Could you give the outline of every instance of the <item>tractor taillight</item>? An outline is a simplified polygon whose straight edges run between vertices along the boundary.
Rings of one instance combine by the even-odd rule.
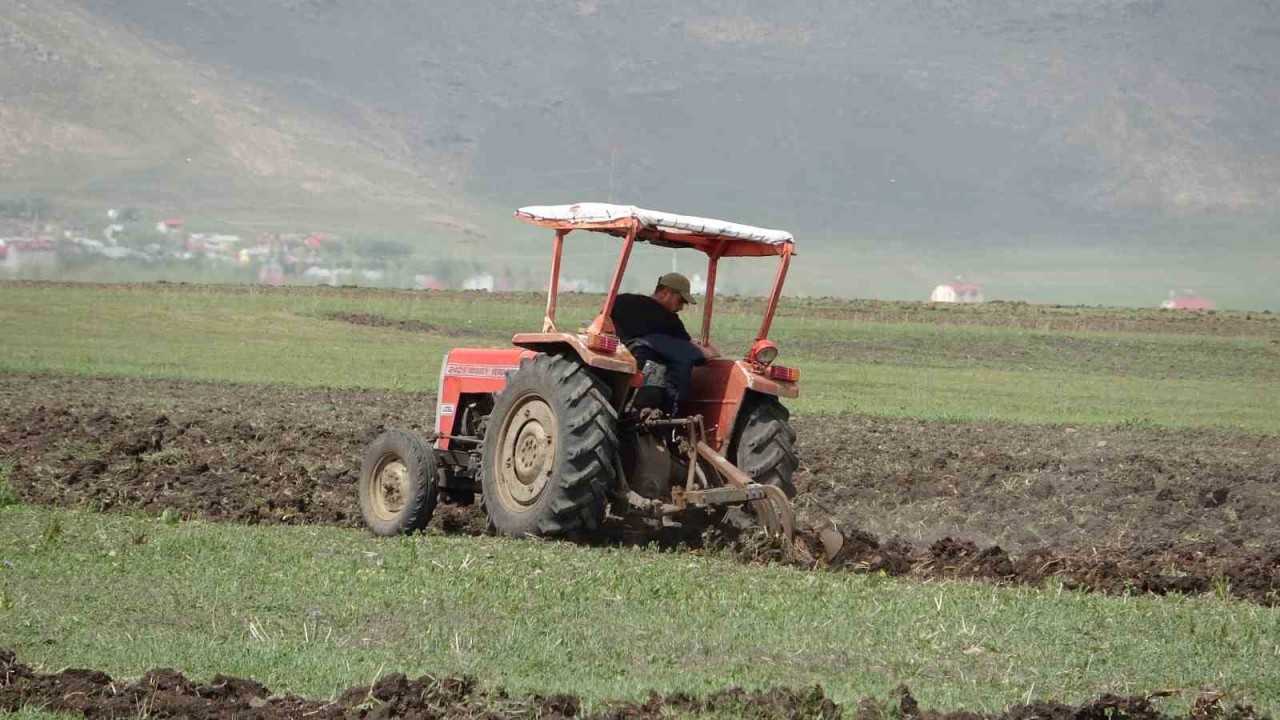
[[[767,373],[770,378],[781,381],[795,383],[799,381],[800,377],[800,369],[774,365],[769,367]]]
[[[603,353],[612,354],[616,352],[620,343],[617,338],[612,336],[600,334],[589,334],[587,340],[587,346],[591,349]]]

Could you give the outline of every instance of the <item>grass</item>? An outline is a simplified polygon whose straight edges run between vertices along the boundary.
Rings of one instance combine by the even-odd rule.
[[[1266,383],[1280,381],[1280,351],[1268,339],[1179,334],[1078,332],[981,327],[941,327],[856,323],[819,319],[789,319],[784,334],[788,350],[798,351],[808,358],[857,365],[888,365],[897,367],[1032,372],[1166,380],[1185,379]],[[841,331],[833,335],[833,325]]]
[[[517,693],[571,691],[593,700],[642,696],[653,688],[702,692],[736,684],[749,688],[820,683],[843,704],[868,696],[886,699],[894,686],[905,682],[925,707],[994,711],[1032,697],[1081,702],[1100,692],[1135,693],[1167,688],[1183,690],[1182,705],[1206,682],[1218,683],[1265,714],[1280,711],[1280,610],[1201,598],[1108,597],[1050,589],[1005,589],[969,582],[920,583],[865,576],[745,566],[719,558],[634,549],[600,550],[557,543],[425,536],[377,541],[362,532],[316,527],[249,527],[147,519],[18,506],[5,509],[0,524],[0,575],[14,601],[0,612],[3,642],[33,666],[94,666],[121,677],[135,677],[152,666],[176,667],[206,681],[217,672],[253,677],[274,689],[322,698],[388,671],[476,674],[488,687],[503,686]]]
[[[1183,332],[1143,333],[1062,332],[1023,328],[861,321],[851,317],[780,317],[771,335],[783,350],[780,362],[803,367],[802,398],[792,405],[797,411],[921,417],[938,419],[1091,424],[1139,423],[1170,427],[1216,427],[1266,434],[1280,433],[1280,349],[1270,332],[1241,336]],[[514,332],[536,326],[542,309],[538,298],[457,294],[351,292],[285,293],[179,288],[44,287],[0,284],[0,332],[19,341],[0,345],[0,371],[45,371],[127,377],[164,377],[329,387],[372,387],[406,390],[434,390],[441,356],[453,346],[505,346]],[[714,331],[727,355],[741,355],[759,320],[752,303],[727,303]],[[442,332],[422,333],[355,325],[328,318],[341,311],[428,322]],[[591,297],[567,297],[561,326],[575,327],[593,313]]]
[[[15,463],[10,460],[0,460],[0,509],[17,504],[18,500],[17,492],[10,483],[10,479],[15,468]]]
[[[67,459],[84,462],[102,460],[103,456],[103,448],[96,443],[80,440],[71,440],[64,443],[61,447],[61,454]]]

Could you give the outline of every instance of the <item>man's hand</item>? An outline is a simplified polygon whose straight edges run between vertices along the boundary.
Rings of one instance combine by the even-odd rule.
[[[698,342],[694,343],[702,352],[705,359],[712,359],[720,356],[720,351],[712,344],[708,341],[705,345]]]

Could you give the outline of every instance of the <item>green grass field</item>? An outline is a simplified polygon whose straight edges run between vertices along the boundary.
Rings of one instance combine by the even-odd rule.
[[[377,541],[362,532],[320,527],[243,527],[0,504],[0,644],[47,671],[74,664],[133,678],[151,666],[175,666],[205,681],[216,672],[249,676],[277,689],[324,697],[385,672],[469,673],[517,692],[574,691],[593,701],[667,691],[823,683],[839,702],[887,695],[904,682],[925,707],[995,711],[1031,697],[1081,702],[1094,694],[1179,689],[1167,706],[1186,708],[1198,688],[1212,682],[1266,714],[1280,711],[1280,611],[1214,597],[1117,597],[963,582],[922,582],[739,564],[716,556],[586,548],[558,543],[432,536]],[[963,421],[989,418],[1024,423],[1120,423],[1280,434],[1280,367],[1275,334],[1120,332],[931,324],[894,316],[875,322],[800,312],[779,319],[774,335],[785,362],[804,368],[799,413],[856,413]],[[537,299],[455,294],[331,292],[288,294],[180,288],[54,287],[0,284],[0,370],[410,390],[433,389],[442,353],[458,345],[503,345],[513,332],[534,326],[542,311]],[[409,332],[327,319],[339,311],[431,323],[439,332]],[[716,337],[746,335],[755,324],[750,303],[728,304]],[[563,314],[574,324],[589,317],[591,298],[569,297]],[[725,352],[741,352],[745,344],[722,341]],[[14,467],[0,465],[0,487]]]
[[[957,420],[1106,424],[1125,423],[1174,427],[1221,427],[1266,434],[1280,433],[1280,335],[1238,336],[1180,333],[1053,332],[1009,327],[932,325],[790,315],[777,320],[772,336],[783,351],[778,362],[802,367],[802,398],[793,405],[798,412],[842,412]],[[230,294],[218,290],[160,286],[150,289],[0,285],[0,328],[14,341],[0,346],[0,370],[51,371],[78,374],[415,390],[434,389],[441,356],[452,346],[505,346],[513,333],[537,327],[543,309],[537,296],[489,298],[479,294],[378,293]],[[713,335],[727,355],[742,355],[759,321],[756,307],[746,304],[718,316]],[[414,319],[442,329],[437,333],[406,332],[392,328],[357,326],[327,318],[336,312],[373,314],[399,320]],[[594,313],[591,297],[570,297],[562,313],[562,326],[575,327]]]
[[[218,672],[252,676],[271,687],[323,698],[388,671],[468,673],[518,692],[573,691],[595,700],[642,696],[650,689],[705,691],[736,684],[751,688],[822,683],[839,702],[887,694],[904,682],[927,707],[996,710],[1029,697],[1083,700],[1101,691],[1123,693],[1217,682],[1274,713],[1280,706],[1280,611],[1205,598],[1110,597],[1053,590],[1004,589],[968,582],[917,583],[876,577],[740,565],[725,559],[639,550],[603,550],[550,542],[433,536],[383,540],[333,528],[223,526],[28,508],[1,511],[0,556],[13,566],[3,572],[5,644],[18,648],[26,660],[50,666],[94,666],[130,678],[153,666],[176,666],[205,679]]]

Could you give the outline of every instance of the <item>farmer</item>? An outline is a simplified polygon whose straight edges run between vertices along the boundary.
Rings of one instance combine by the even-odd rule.
[[[636,355],[638,364],[642,367],[645,359],[653,359],[667,366],[667,386],[674,394],[672,401],[686,397],[690,386],[693,366],[705,364],[707,359],[718,356],[718,350],[709,343],[705,346],[694,343],[677,314],[687,305],[694,305],[689,278],[673,271],[660,277],[652,295],[621,294],[616,297],[611,316],[618,335]],[[674,412],[674,401],[667,410]]]

